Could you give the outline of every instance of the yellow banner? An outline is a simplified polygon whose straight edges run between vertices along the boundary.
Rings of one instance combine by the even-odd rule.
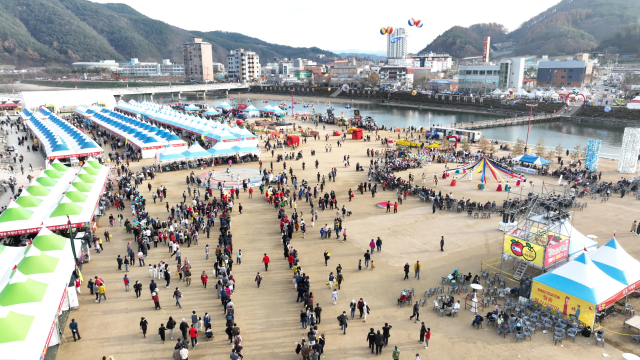
[[[503,252],[510,255],[538,266],[542,267],[544,258],[544,247],[519,239],[506,234],[504,242]]]
[[[575,313],[580,305],[580,309],[579,320],[587,325],[592,326],[595,319],[596,308],[595,304],[590,303],[582,299],[571,296],[563,292],[534,280],[532,286],[531,299],[545,306],[550,306],[553,310],[557,310],[563,315],[568,316]]]

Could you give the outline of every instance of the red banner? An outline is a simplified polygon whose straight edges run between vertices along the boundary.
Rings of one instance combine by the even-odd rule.
[[[628,295],[632,292],[636,290],[640,285],[640,281],[637,282],[628,286],[619,292],[602,303],[597,305],[597,310],[600,311],[615,303],[615,302]]]
[[[544,266],[548,266],[560,260],[567,258],[569,255],[569,245],[570,239],[564,239],[557,243],[552,245],[548,245],[546,249],[545,254]]]

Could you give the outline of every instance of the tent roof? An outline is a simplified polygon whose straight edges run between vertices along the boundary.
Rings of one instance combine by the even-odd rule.
[[[48,286],[46,283],[41,282],[28,278],[27,278],[25,282],[16,282],[7,284],[0,292],[0,306],[6,307],[12,305],[37,302],[41,302],[43,299]]]
[[[626,252],[617,241],[613,238],[603,246],[596,250],[588,253],[588,256],[599,269],[614,279],[626,285],[632,285],[640,280],[640,263]]]
[[[517,157],[512,160],[516,161],[533,164],[538,165],[548,165],[552,162],[540,157],[527,154],[525,154]]]
[[[6,316],[0,319],[0,344],[18,341],[24,341],[27,337],[27,335],[36,316],[25,315],[10,311],[9,311]]]
[[[49,273],[54,272],[59,260],[58,258],[46,254],[42,252],[40,255],[34,256],[29,256],[25,257],[18,263],[17,268],[20,272],[26,275],[38,274],[43,273]]]
[[[625,285],[611,278],[599,268],[583,253],[574,260],[568,262],[562,266],[548,273],[536,277],[535,280],[556,289],[594,304],[599,304],[605,301],[626,287]]]

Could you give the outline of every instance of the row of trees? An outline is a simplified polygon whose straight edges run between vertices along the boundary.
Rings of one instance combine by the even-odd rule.
[[[548,160],[553,161],[552,159],[566,155],[566,151],[560,143],[554,149],[548,150],[545,146],[545,142],[544,137],[541,137],[535,145],[533,149],[535,154]],[[491,142],[483,136],[479,141],[478,148],[483,154],[496,154],[496,149],[495,144]],[[518,138],[513,146],[511,146],[511,156],[514,157],[524,154],[526,146],[524,140]],[[570,158],[575,161],[579,159],[584,159],[586,150],[580,145],[576,145],[569,153]],[[471,151],[471,145],[467,138],[463,138],[461,145],[461,149],[465,151]]]

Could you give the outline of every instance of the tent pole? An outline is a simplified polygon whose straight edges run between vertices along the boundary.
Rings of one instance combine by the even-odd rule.
[[[75,261],[76,265],[78,261],[76,253],[75,244],[73,239],[71,223],[70,220],[69,215],[67,215],[68,222],[67,220],[67,222],[69,230],[69,235],[71,243],[71,249],[73,253],[73,257]]]

